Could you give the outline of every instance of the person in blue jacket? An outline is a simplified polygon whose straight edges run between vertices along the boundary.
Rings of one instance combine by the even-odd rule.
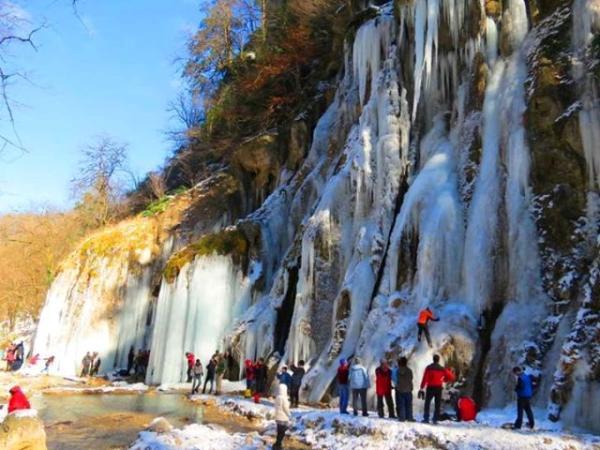
[[[513,373],[517,379],[517,383],[515,389],[517,396],[517,418],[513,427],[515,429],[520,429],[523,421],[523,412],[526,413],[528,420],[528,428],[533,429],[535,424],[530,402],[534,392],[534,379],[532,375],[523,372],[522,367],[513,367]]]
[[[280,383],[285,384],[288,388],[288,394],[292,386],[292,377],[290,373],[288,372],[288,368],[285,364],[284,366],[282,366],[280,371],[277,375],[277,377]]]
[[[355,357],[349,373],[349,382],[352,393],[352,403],[355,417],[358,413],[358,399],[360,396],[362,413],[363,416],[368,416],[367,407],[367,391],[370,386],[370,380],[367,372],[365,368],[361,363],[359,358]]]

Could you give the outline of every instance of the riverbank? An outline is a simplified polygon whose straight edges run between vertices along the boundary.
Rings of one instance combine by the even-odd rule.
[[[462,450],[469,449],[507,450],[516,448],[536,450],[541,448],[553,450],[600,450],[600,437],[584,433],[576,433],[562,429],[561,425],[541,419],[536,429],[519,431],[502,429],[502,425],[514,419],[512,408],[482,411],[476,423],[441,422],[437,425],[401,422],[389,419],[378,419],[373,411],[368,418],[339,414],[336,410],[302,407],[293,410],[293,421],[286,446],[301,445],[311,449],[364,450],[421,449],[425,448]],[[237,397],[223,397],[215,398],[201,395],[192,397],[191,401],[205,405],[213,403],[225,414],[237,415],[260,425],[262,432],[258,435],[253,433],[225,436],[219,428],[191,426],[163,433],[142,433],[131,449],[169,450],[214,449],[222,450],[243,448],[248,450],[265,448],[266,443],[275,432],[272,403],[266,398],[259,404]],[[543,418],[542,411],[537,411],[537,417]]]
[[[238,382],[227,385],[228,393],[222,396],[204,395],[188,396],[189,386],[185,384],[155,388],[138,383],[112,382],[101,379],[67,379],[43,376],[31,377],[14,374],[0,374],[0,386],[3,396],[11,385],[18,384],[24,388],[45,424],[49,450],[76,450],[84,448],[104,449],[167,450],[216,449],[221,450],[245,448],[249,450],[269,448],[274,441],[275,429],[272,398],[262,398],[258,404],[238,394]],[[502,425],[514,419],[514,408],[499,410],[484,410],[478,417],[478,423],[443,422],[436,426],[418,423],[403,423],[393,420],[377,418],[373,411],[368,418],[340,415],[335,409],[303,406],[293,410],[293,422],[286,440],[286,448],[294,450],[323,449],[347,450],[366,449],[481,449],[498,450],[513,449],[518,441],[520,449],[585,450],[600,450],[600,437],[575,430],[568,430],[545,419],[545,410],[535,411],[538,422],[534,431],[516,431],[501,429]],[[159,416],[170,425],[157,429],[153,425]]]

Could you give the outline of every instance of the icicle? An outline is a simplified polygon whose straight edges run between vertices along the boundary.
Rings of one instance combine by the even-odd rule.
[[[587,67],[586,52],[591,42],[595,32],[600,31],[600,3],[596,0],[575,0],[573,7],[572,45],[576,56],[573,63],[573,70],[574,78],[578,82],[581,92],[581,109],[579,113],[579,124],[583,147],[588,169],[590,187],[595,188],[600,187],[600,152],[598,144],[600,140],[600,89],[598,83],[593,74]]]
[[[498,34],[496,22],[492,18],[488,17],[486,19],[486,50],[487,62],[489,67],[493,67],[498,55]]]
[[[519,48],[528,32],[528,21],[526,5],[524,0],[509,0],[508,7],[505,11],[505,20],[507,21],[508,29],[508,33],[513,51]]]
[[[498,119],[500,115],[501,92],[500,88],[505,66],[503,61],[497,61],[486,90],[483,111],[483,150],[481,163],[469,212],[469,218],[466,236],[464,263],[465,299],[475,311],[490,304],[492,294],[493,254],[496,244],[498,224],[498,212],[500,201],[500,172],[499,174],[501,125]]]

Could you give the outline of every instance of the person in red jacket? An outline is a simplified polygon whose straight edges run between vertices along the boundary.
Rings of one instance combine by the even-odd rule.
[[[392,372],[386,360],[382,358],[380,366],[375,370],[376,380],[376,385],[377,407],[379,417],[384,418],[384,407],[383,402],[385,398],[387,406],[389,418],[395,418],[394,407],[392,396]]]
[[[27,398],[19,386],[15,386],[10,389],[9,393],[11,394],[8,405],[8,413],[12,413],[12,412],[20,410],[31,409],[31,406]]]
[[[428,329],[428,325],[429,321],[439,321],[439,318],[434,317],[433,313],[429,307],[419,312],[417,324],[418,328],[418,341],[421,341],[422,334],[425,334],[426,339],[430,348],[432,347],[431,337]]]
[[[255,376],[256,366],[251,359],[246,359],[245,362],[245,367],[246,383],[247,389],[251,391],[252,393],[255,389]]]
[[[347,410],[349,399],[349,365],[346,359],[340,359],[339,364],[337,371],[337,379],[339,398],[339,409],[341,414],[348,414]]]
[[[193,370],[195,363],[195,359],[196,359],[194,354],[190,352],[186,352],[185,355],[187,362],[187,382],[191,384],[193,377]]]
[[[434,355],[432,364],[427,367],[423,375],[418,398],[425,399],[424,417],[423,422],[429,424],[429,416],[431,400],[434,399],[434,408],[433,423],[436,424],[440,416],[441,400],[443,384],[455,381],[455,377],[452,372],[439,364],[440,359],[440,355]],[[425,392],[422,390],[426,388]]]
[[[465,396],[459,397],[456,405],[457,419],[459,421],[476,421],[477,409],[475,401],[471,397]]]

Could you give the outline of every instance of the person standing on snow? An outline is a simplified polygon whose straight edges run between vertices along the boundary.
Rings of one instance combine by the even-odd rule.
[[[302,384],[303,378],[306,372],[304,368],[304,361],[300,359],[298,366],[292,365],[292,375],[290,396],[291,402],[291,406],[297,408],[299,404],[299,391]]]
[[[341,414],[348,414],[347,410],[349,397],[349,388],[348,384],[349,378],[349,367],[348,362],[344,359],[340,359],[340,364],[337,370],[337,379],[339,398],[339,409]]]
[[[8,407],[8,412],[9,414],[15,411],[29,409],[31,409],[31,406],[27,398],[19,386],[14,386],[9,392],[11,396],[9,400]]]
[[[380,418],[384,418],[384,398],[387,405],[389,419],[390,418],[395,418],[394,407],[392,396],[392,373],[387,361],[388,360],[382,359],[379,367],[375,370],[376,386],[377,408],[378,414]]]
[[[185,355],[187,363],[187,383],[191,383],[193,378],[192,373],[195,362],[195,356],[194,354],[190,352],[186,352]]]
[[[292,377],[289,373],[288,371],[288,367],[285,365],[283,365],[280,370],[280,371],[277,375],[277,379],[278,379],[280,383],[282,383],[286,385],[288,389],[288,393],[290,392],[292,383]]]
[[[101,365],[101,358],[99,358],[98,353],[94,353],[92,361],[93,361],[90,371],[90,376],[94,377],[98,375]]]
[[[523,412],[526,413],[528,420],[528,428],[533,429],[535,425],[534,416],[531,407],[530,401],[534,392],[534,380],[532,375],[526,373],[519,367],[513,367],[513,373],[517,379],[517,383],[515,389],[517,396],[517,418],[513,427],[515,429],[521,429],[523,418]]]
[[[260,391],[255,381],[258,382],[256,370],[258,365],[253,364],[252,360],[246,358],[245,364],[246,388],[252,392],[256,389],[259,393]]]
[[[203,395],[206,391],[206,386],[210,381],[210,385],[209,394],[211,394],[213,390],[217,362],[214,358],[212,359],[211,359],[206,368],[207,372],[203,388]]]
[[[279,391],[274,403],[275,409],[275,419],[277,427],[277,437],[272,449],[275,450],[281,450],[286,431],[288,429],[291,417],[290,406],[288,395],[288,386],[284,383],[279,383]]]
[[[130,375],[132,369],[134,364],[135,354],[135,350],[133,344],[130,348],[128,355],[127,364],[127,374]]]
[[[92,358],[90,352],[87,352],[83,359],[82,360],[82,368],[81,377],[85,377],[89,376],[91,368],[92,362]]]
[[[216,371],[215,370],[216,376],[216,394],[221,396],[222,390],[222,385],[223,379],[227,370],[228,354],[226,353],[220,356],[217,360]]]
[[[449,383],[455,381],[455,377],[451,370],[444,367],[439,364],[440,358],[437,354],[433,356],[433,363],[428,366],[423,375],[418,398],[425,399],[424,418],[422,423],[429,423],[429,416],[431,400],[434,399],[434,408],[433,423],[436,424],[440,417],[442,391],[444,383]],[[426,388],[425,392],[422,390]]]
[[[198,394],[203,374],[203,367],[200,360],[197,359],[193,368],[192,372],[193,377],[191,395]]]
[[[253,366],[251,362],[250,363],[252,367],[250,370],[253,371],[253,375],[255,384],[255,389],[257,393],[262,394],[266,392],[267,378],[267,367],[263,358],[259,358],[257,362]],[[247,371],[248,374],[248,368]],[[250,386],[247,387],[250,388]]]
[[[421,342],[422,334],[425,334],[426,339],[430,348],[432,347],[431,337],[428,329],[428,325],[429,321],[435,321],[435,322],[439,321],[439,318],[435,317],[433,313],[429,307],[419,312],[417,324],[418,328],[418,341]]]
[[[398,359],[398,366],[392,369],[392,377],[395,387],[396,406],[397,416],[400,421],[414,421],[412,404],[413,400],[412,394],[413,388],[413,372],[408,366],[408,362],[406,357],[402,357]]]
[[[354,361],[349,373],[350,386],[352,393],[353,412],[355,416],[358,414],[358,398],[361,398],[362,415],[366,417],[368,416],[367,407],[367,391],[370,387],[370,380],[366,370],[359,358],[355,357]]]

